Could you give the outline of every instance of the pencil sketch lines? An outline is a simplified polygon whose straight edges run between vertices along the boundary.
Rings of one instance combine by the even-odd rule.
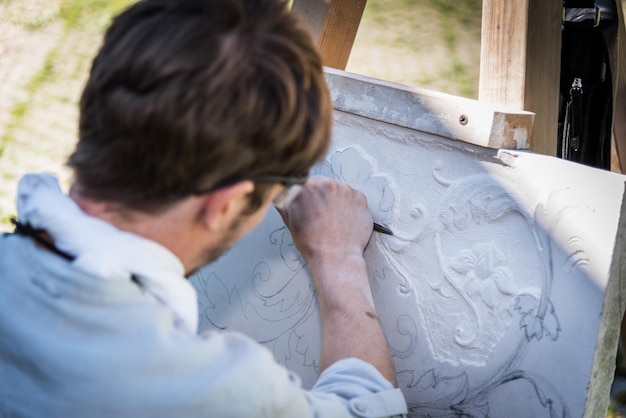
[[[545,308],[541,306],[540,301],[535,296],[527,294],[521,294],[516,298],[515,305],[515,310],[519,312],[521,316],[519,326],[524,330],[526,338],[529,342],[533,338],[539,341],[545,336],[549,336],[553,340],[557,339],[561,329],[559,320],[555,312],[554,307],[551,301],[547,300],[545,304]]]
[[[269,240],[271,244],[279,247],[280,253],[280,257],[288,268],[295,272],[305,267],[305,263],[301,255],[296,249],[288,229],[284,226],[273,231],[269,236]]]
[[[524,393],[516,393],[517,396],[523,396],[529,399],[535,398],[539,406],[547,412],[546,416],[552,418],[569,418],[571,414],[558,390],[543,378],[527,373],[522,370],[513,370],[501,376],[476,392],[472,391],[469,377],[466,372],[451,376],[439,376],[436,370],[432,369],[425,373],[416,380],[412,371],[406,371],[398,373],[398,379],[405,388],[412,395],[408,398],[414,400],[408,402],[410,416],[414,418],[447,418],[452,417],[491,418],[490,396],[493,391],[507,384],[516,384],[524,389]],[[414,401],[420,399],[428,399],[428,401]],[[529,411],[535,409],[529,404]],[[522,381],[526,385],[519,385]]]
[[[263,283],[270,283],[269,266],[265,263],[258,263],[253,272],[252,285],[252,289],[255,295],[261,303],[262,309],[250,304],[249,306],[256,311],[257,315],[263,320],[269,322],[283,322],[287,320],[294,319],[297,323],[307,316],[303,314],[313,305],[315,297],[315,293],[312,285],[305,289],[296,291],[292,293],[285,291],[295,279],[295,276],[290,280],[284,283],[282,287],[278,289],[271,289],[268,293],[262,286]]]
[[[212,328],[222,331],[228,329],[234,322],[223,317],[214,315],[214,312],[232,311],[234,315],[238,317],[243,314],[243,306],[240,295],[234,286],[229,288],[213,271],[206,274],[201,270],[196,274],[194,284],[197,290],[198,295],[199,313],[199,323],[203,324],[204,321],[208,321]],[[205,329],[206,325],[200,327]]]
[[[470,417],[487,415],[470,415],[470,410],[464,410],[462,415],[455,414],[455,410],[458,405],[462,405],[467,399],[470,384],[466,373],[462,372],[457,375],[442,377],[437,374],[436,370],[430,369],[415,380],[414,371],[405,371],[398,373],[398,379],[404,387],[406,392],[410,393],[409,399],[427,399],[427,401],[419,402],[409,402],[409,411],[411,417],[438,417],[465,416]]]
[[[403,358],[407,358],[414,354],[417,344],[417,325],[414,320],[414,319],[407,315],[400,315],[397,319],[393,338],[388,338],[390,341],[390,348],[393,357]],[[401,343],[403,343],[405,347],[400,347]]]

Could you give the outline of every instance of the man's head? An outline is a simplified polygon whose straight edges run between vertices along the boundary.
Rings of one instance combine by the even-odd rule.
[[[302,176],[327,150],[330,135],[331,108],[320,59],[307,33],[281,0],[142,0],[118,16],[106,34],[103,46],[95,60],[81,100],[80,139],[67,164],[74,169],[81,195],[95,201],[114,202],[128,209],[151,213],[162,211],[176,201],[229,180],[246,179],[260,174]],[[268,184],[257,183],[252,198],[252,210],[261,204]]]

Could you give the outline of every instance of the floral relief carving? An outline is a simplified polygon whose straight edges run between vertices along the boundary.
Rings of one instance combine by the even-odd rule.
[[[431,174],[437,188],[434,200],[422,200],[417,189],[400,193],[394,177],[379,170],[377,161],[359,145],[333,150],[326,162],[315,168],[313,173],[327,176],[365,192],[374,220],[391,226],[395,236],[373,235],[366,253],[374,297],[396,365],[400,384],[408,399],[412,417],[489,417],[491,395],[512,382],[523,381],[529,384],[540,406],[552,416],[567,417],[569,413],[558,391],[539,376],[533,375],[518,367],[531,343],[556,341],[562,329],[551,299],[552,271],[548,268],[552,244],[536,220],[546,216],[545,205],[538,206],[535,213],[527,213],[493,177],[485,174],[475,174],[453,178],[446,176],[447,166],[441,161],[433,161]],[[315,380],[319,350],[319,312],[306,264],[294,247],[288,230],[277,221],[266,230],[270,239],[264,244],[272,261],[256,260],[249,274],[239,284],[230,286],[209,265],[194,278],[200,299],[202,327],[226,331],[232,324],[270,347],[280,362],[299,371],[305,382]],[[537,273],[521,279],[525,267],[514,254],[523,251],[527,262],[537,267]],[[510,340],[517,338],[494,361],[493,354],[505,336]],[[418,356],[425,356],[442,366],[422,370]],[[584,243],[574,241],[578,254],[571,264],[584,262]],[[470,379],[472,369],[480,369],[480,379]],[[252,242],[241,251],[253,251],[257,242]],[[503,229],[512,229],[513,235],[502,234]]]
[[[473,300],[478,299],[496,314],[500,314],[510,303],[513,298],[515,290],[513,273],[506,263],[505,254],[491,241],[490,243],[477,243],[470,249],[461,250],[457,256],[450,259],[450,266],[457,273],[465,277],[464,292]]]

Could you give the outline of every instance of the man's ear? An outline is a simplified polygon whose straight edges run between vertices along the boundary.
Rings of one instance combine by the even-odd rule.
[[[204,202],[204,208],[201,220],[208,229],[215,230],[226,229],[232,224],[233,220],[239,217],[248,204],[247,195],[254,190],[254,183],[248,180],[244,180],[233,184],[220,188],[208,194]]]

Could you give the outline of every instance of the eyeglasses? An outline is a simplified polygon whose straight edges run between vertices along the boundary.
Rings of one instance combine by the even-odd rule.
[[[259,175],[255,176],[252,176],[248,179],[255,182],[268,182],[281,184],[284,188],[273,200],[273,205],[278,209],[283,209],[286,207],[296,198],[303,188],[308,179],[308,176],[298,177],[270,175]]]
[[[284,186],[284,189],[274,198],[273,203],[276,208],[281,210],[288,206],[297,196],[302,189],[308,178],[308,176],[297,177],[291,176],[267,175],[254,175],[248,177],[236,179],[228,179],[220,182],[213,186],[204,190],[195,191],[194,194],[199,195],[205,194],[236,183],[240,181],[247,180],[257,182],[278,183]]]

